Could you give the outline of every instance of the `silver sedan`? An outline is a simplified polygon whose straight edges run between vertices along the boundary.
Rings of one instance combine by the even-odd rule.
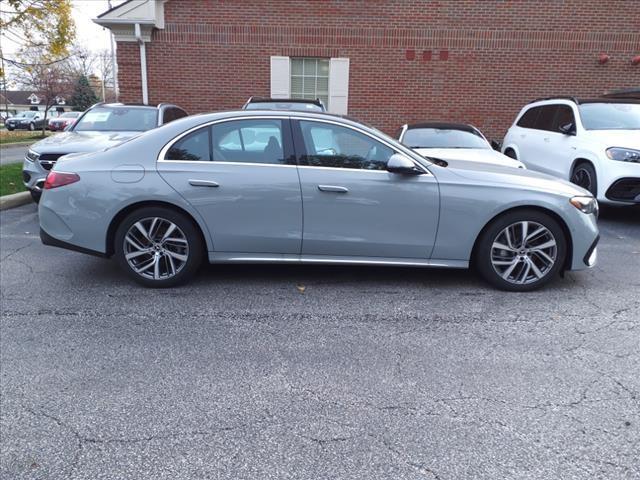
[[[595,265],[597,232],[597,202],[588,192],[576,186],[536,172],[461,160],[433,163],[379,131],[341,117],[304,112],[244,111],[200,115],[183,118],[104,151],[66,156],[57,163],[46,180],[39,210],[42,241],[47,244],[113,258],[135,280],[149,287],[169,287],[192,278],[205,257],[209,262],[312,263],[466,268],[473,266],[492,284],[505,290],[524,291],[539,287],[564,270],[580,270]]]

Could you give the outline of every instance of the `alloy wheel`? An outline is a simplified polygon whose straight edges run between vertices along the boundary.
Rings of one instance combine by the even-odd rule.
[[[556,239],[550,230],[542,224],[531,221],[521,221],[510,225],[503,229],[494,239],[491,250],[491,263],[497,274],[509,283],[522,285],[534,283],[546,276],[552,269],[556,262],[558,253],[558,247]]]
[[[151,217],[139,220],[130,227],[124,237],[123,251],[125,259],[134,272],[145,278],[155,280],[165,280],[173,277],[185,267],[189,257],[189,244],[185,235],[179,227],[169,220],[158,217]]]

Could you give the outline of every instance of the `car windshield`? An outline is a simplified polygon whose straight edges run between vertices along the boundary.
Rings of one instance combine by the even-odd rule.
[[[579,106],[580,115],[584,128],[588,130],[636,130],[640,129],[640,104],[624,103],[586,103]]]
[[[246,110],[288,110],[314,112],[321,112],[324,110],[319,105],[311,103],[295,102],[254,102],[246,105]]]
[[[78,121],[73,129],[75,131],[146,131],[152,129],[157,126],[157,109],[140,107],[98,107],[89,111]]]
[[[64,118],[76,118],[79,116],[80,112],[68,112],[63,114],[59,117]]]
[[[462,130],[433,128],[414,128],[406,131],[404,135],[402,143],[413,148],[460,148],[491,149],[490,145],[477,133]]]
[[[31,118],[35,116],[37,112],[33,111],[23,111],[25,112],[21,112],[15,117],[20,118]]]

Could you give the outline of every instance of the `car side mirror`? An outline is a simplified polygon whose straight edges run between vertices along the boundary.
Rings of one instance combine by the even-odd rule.
[[[576,135],[576,129],[574,123],[570,122],[559,127],[560,132],[566,135]]]
[[[398,153],[394,153],[389,159],[387,165],[387,171],[393,173],[409,175],[419,175],[423,173],[420,169],[418,169],[413,161],[409,158],[404,155]]]
[[[490,144],[493,150],[500,152],[502,147],[501,142],[499,142],[496,140],[491,140]]]

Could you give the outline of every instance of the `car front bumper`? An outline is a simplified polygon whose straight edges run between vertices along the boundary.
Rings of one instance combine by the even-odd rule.
[[[600,168],[597,179],[598,187],[598,200],[603,203],[625,205],[640,204],[640,163],[616,161],[607,159],[606,163],[601,164],[607,168]]]
[[[585,214],[577,210],[572,214],[567,226],[571,235],[571,244],[572,242],[571,254],[566,265],[566,270],[581,270],[591,268],[597,263],[597,247],[599,239],[599,233],[596,215],[590,214]]]
[[[25,159],[23,162],[23,184],[28,190],[40,192],[42,189],[45,180],[49,172],[43,168],[38,161],[32,161]]]

